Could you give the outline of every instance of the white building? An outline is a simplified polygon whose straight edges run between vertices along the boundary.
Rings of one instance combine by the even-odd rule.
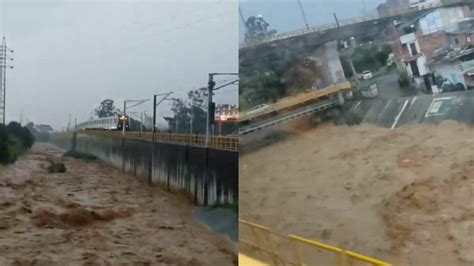
[[[419,9],[426,8],[424,7],[435,5],[439,5],[441,4],[441,0],[410,0],[409,3],[410,8],[414,8]]]

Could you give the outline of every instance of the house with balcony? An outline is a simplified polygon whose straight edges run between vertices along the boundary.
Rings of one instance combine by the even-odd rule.
[[[428,76],[433,76],[433,71],[436,59],[440,57],[440,51],[453,49],[462,50],[469,48],[474,37],[472,34],[472,18],[470,18],[470,10],[468,6],[455,6],[457,7],[440,8],[433,10],[411,20],[396,25],[392,30],[391,43],[397,67],[400,71],[405,72],[419,85],[425,83],[427,89],[431,89],[431,85]],[[426,64],[429,60],[430,64]]]

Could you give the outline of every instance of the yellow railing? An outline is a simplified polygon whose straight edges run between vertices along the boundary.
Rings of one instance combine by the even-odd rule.
[[[353,265],[356,263],[364,263],[376,266],[391,266],[391,264],[347,250],[337,247],[325,244],[293,235],[286,236],[273,232],[270,228],[239,219],[239,225],[240,236],[239,243],[244,244],[252,248],[255,254],[250,254],[257,256],[260,260],[269,262],[272,265],[313,265],[317,264],[313,258],[308,258],[301,255],[301,246],[310,249],[312,255],[316,251],[321,251],[335,254],[336,258],[333,265],[343,266]],[[253,238],[253,241],[242,237],[250,234]],[[332,265],[328,263],[322,264],[322,259],[318,258],[319,265]],[[245,230],[242,225],[246,226],[250,232],[245,233]]]
[[[201,147],[206,147],[206,141],[205,136],[201,135],[183,134],[161,133],[155,133],[154,140],[156,142],[168,143]],[[209,145],[210,148],[226,150],[237,151],[239,150],[239,139],[234,137],[211,137]],[[79,133],[91,135],[104,136],[109,137],[122,138],[122,131],[91,130],[80,130]],[[125,132],[124,138],[129,139],[134,139],[139,140],[152,141],[153,136],[151,132]]]
[[[291,107],[321,98],[337,92],[341,90],[346,90],[351,88],[350,82],[343,82],[321,89],[305,93],[302,93],[295,96],[286,97],[281,99],[277,102],[268,106],[265,110],[259,113],[252,115],[245,113],[240,113],[239,122],[247,120],[256,118],[273,112],[277,112]]]

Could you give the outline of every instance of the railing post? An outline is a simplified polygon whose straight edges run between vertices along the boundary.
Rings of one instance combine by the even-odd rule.
[[[289,243],[291,247],[292,247],[295,254],[295,258],[298,265],[302,266],[304,265],[302,261],[301,256],[295,242],[289,237],[288,240]]]
[[[343,250],[338,254],[339,260],[339,266],[346,266],[347,264],[347,257],[346,252],[347,251]]]

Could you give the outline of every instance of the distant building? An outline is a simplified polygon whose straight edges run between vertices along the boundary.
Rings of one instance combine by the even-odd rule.
[[[420,9],[431,6],[439,4],[441,4],[441,0],[409,0],[409,7],[411,8]]]
[[[239,109],[237,105],[221,104],[222,105],[217,105],[215,109],[215,120],[223,122],[227,121],[231,122],[232,121],[238,121]]]
[[[457,90],[462,89],[474,89],[474,48],[469,49],[453,50],[448,50],[427,62],[427,64],[432,72],[437,76],[443,77],[450,85],[455,86]]]
[[[387,0],[386,3],[380,4],[377,8],[377,13],[381,16],[388,14],[392,12],[397,12],[405,10],[409,8],[410,6],[410,0]]]
[[[39,124],[41,125],[34,125],[33,127],[38,133],[43,134],[50,134],[54,131],[53,128],[49,125],[43,124]]]
[[[239,108],[237,105],[221,104],[216,106],[215,111],[215,118],[214,135],[229,135],[234,133],[238,131],[238,124]]]

